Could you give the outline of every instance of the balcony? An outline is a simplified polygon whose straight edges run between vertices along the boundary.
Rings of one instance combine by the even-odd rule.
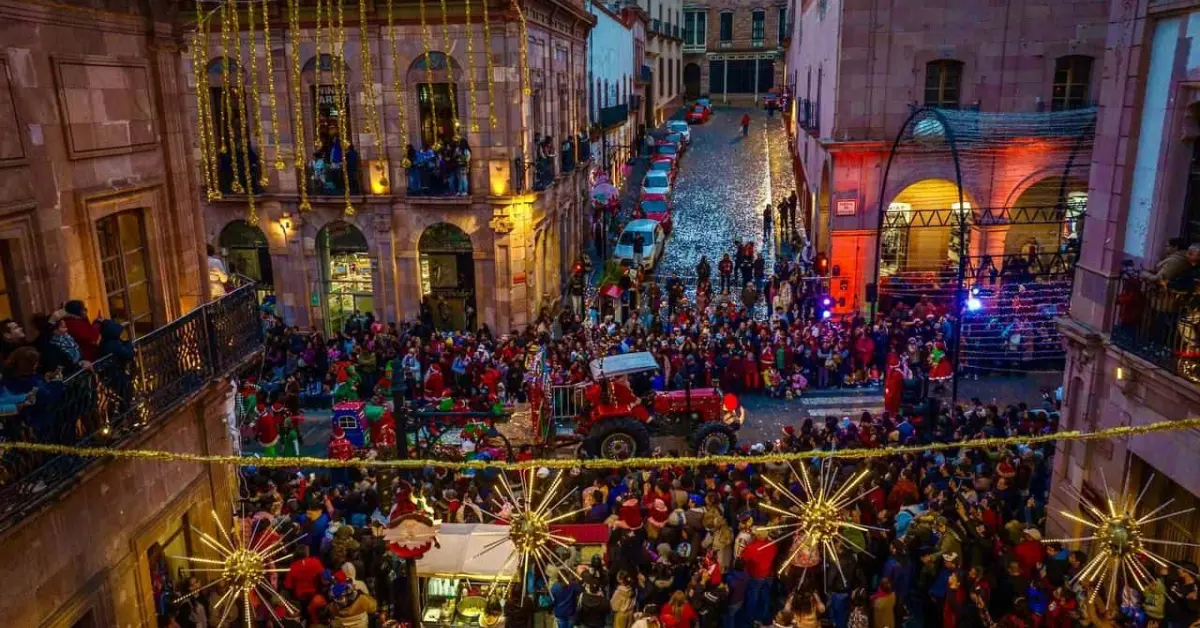
[[[820,131],[820,126],[819,107],[818,103],[809,99],[798,99],[796,103],[797,105],[798,126],[811,134],[817,135]]]
[[[647,84],[651,82],[652,74],[651,67],[648,65],[642,64],[638,77],[639,83]]]
[[[680,37],[680,26],[675,24],[672,28],[672,37],[679,39]]]
[[[763,48],[765,44],[764,39],[755,39],[751,41],[751,48]]]
[[[621,104],[600,109],[600,114],[598,123],[602,130],[606,130],[620,125],[625,123],[629,116],[629,108],[628,104]]]
[[[465,169],[459,168],[457,163],[453,163],[454,155],[444,151],[440,154],[432,152],[417,151],[416,159],[410,159],[411,165],[406,171],[406,192],[409,197],[439,197],[468,196],[471,192],[469,167]]]
[[[345,172],[340,165],[325,161],[311,161],[306,169],[308,193],[314,196],[345,196],[348,184],[350,195],[362,195],[362,174],[356,158]]]
[[[685,43],[682,48],[683,53],[703,53],[707,51],[706,42],[702,42],[700,43],[695,43],[691,44]]]
[[[733,44],[732,40],[723,40],[719,42],[719,49],[728,49],[732,48]]]
[[[1165,284],[1141,277],[1129,270],[1119,280],[1111,336],[1111,343],[1176,375],[1200,384],[1200,294],[1194,281],[1178,281]]]
[[[49,444],[118,448],[137,438],[210,384],[232,372],[263,347],[264,337],[255,285],[249,283],[218,300],[201,307],[133,342],[130,359],[112,355],[97,360],[91,367],[62,380],[38,377],[36,402],[5,422],[21,439]],[[3,453],[3,470],[8,476],[0,489],[0,529],[6,529],[40,509],[68,489],[97,458],[12,451]]]
[[[652,22],[651,32],[656,34],[661,33],[662,24],[660,19],[653,19]]]

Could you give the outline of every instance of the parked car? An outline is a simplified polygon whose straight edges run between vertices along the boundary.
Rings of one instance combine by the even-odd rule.
[[[668,235],[673,229],[672,213],[673,208],[670,199],[666,195],[658,194],[650,194],[643,197],[640,202],[640,208],[646,219],[653,220],[659,223]]]
[[[683,143],[685,144],[690,143],[690,127],[686,120],[672,120],[667,122],[667,130],[674,134],[680,135]]]
[[[684,142],[681,134],[675,133],[672,132],[665,137],[665,141],[669,142],[675,145],[678,153],[682,155],[687,149],[686,143]]]
[[[782,99],[779,93],[769,92],[762,96],[762,105],[764,108],[773,107],[779,109],[782,105]]]
[[[695,104],[699,104],[704,106],[711,111],[712,106],[710,98],[706,97],[702,97],[697,99]]]
[[[669,194],[671,190],[671,183],[668,175],[658,171],[647,172],[642,184],[641,195],[644,196],[648,194]]]
[[[649,173],[662,172],[668,176],[669,182],[673,184],[677,171],[675,167],[675,161],[666,157],[655,156],[650,164]]]
[[[649,219],[637,219],[629,222],[622,232],[614,249],[614,259],[623,266],[632,266],[634,259],[633,245],[637,234],[641,234],[643,238],[643,253],[641,263],[642,268],[646,270],[652,269],[657,263],[663,252],[666,238],[665,230],[657,221]]]
[[[685,121],[691,124],[701,124],[708,121],[711,116],[711,109],[707,106],[699,103],[691,106],[685,115]]]
[[[680,154],[678,145],[675,143],[668,140],[659,140],[655,148],[654,155],[670,158],[673,161],[677,161]]]

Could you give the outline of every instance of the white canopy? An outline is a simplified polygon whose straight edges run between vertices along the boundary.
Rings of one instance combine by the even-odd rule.
[[[659,365],[650,352],[637,352],[605,357],[591,361],[590,368],[593,379],[598,380],[604,378],[618,377],[624,375],[658,369]]]
[[[492,578],[498,575],[513,548],[512,544],[507,538],[509,526],[482,524],[444,524],[439,527],[438,540],[440,547],[435,546],[416,562],[418,575],[423,577],[440,576],[460,576],[484,578]],[[518,569],[514,561],[506,570],[509,577]],[[482,554],[484,548],[497,541],[502,541],[500,545]]]

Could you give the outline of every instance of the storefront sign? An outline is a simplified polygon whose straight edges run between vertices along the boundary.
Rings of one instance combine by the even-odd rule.
[[[843,200],[838,200],[836,204],[835,215],[840,216],[852,216],[856,214],[857,210],[857,199],[845,199]]]
[[[526,283],[527,274],[522,272],[513,275],[512,280],[513,285],[521,285]]]
[[[334,86],[330,85],[317,85],[317,102],[319,106],[326,107],[333,107],[336,99],[336,92]]]

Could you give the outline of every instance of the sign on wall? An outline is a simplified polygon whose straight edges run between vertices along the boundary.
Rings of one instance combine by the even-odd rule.
[[[857,199],[843,199],[836,202],[835,215],[840,216],[852,216],[856,215],[857,209]]]

